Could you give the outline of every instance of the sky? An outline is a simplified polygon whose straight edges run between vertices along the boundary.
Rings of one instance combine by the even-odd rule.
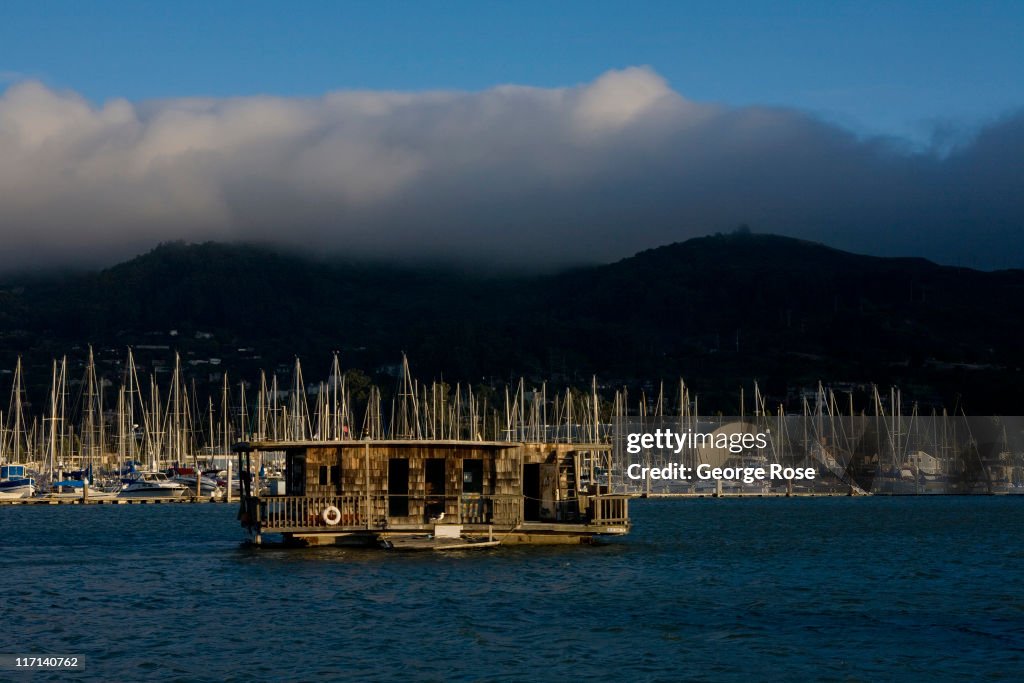
[[[547,265],[616,259],[643,248],[747,224],[758,232],[779,232],[868,253],[922,255],[943,262],[989,268],[1024,266],[1024,184],[1019,166],[1024,138],[1024,2],[661,2],[123,3],[21,2],[4,2],[0,34],[0,266],[112,261],[167,239],[255,239],[365,255]]]

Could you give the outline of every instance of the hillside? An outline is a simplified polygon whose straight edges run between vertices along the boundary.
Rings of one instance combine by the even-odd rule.
[[[341,350],[343,364],[371,373],[407,352],[420,376],[478,382],[521,375],[585,382],[592,373],[613,384],[683,377],[726,412],[734,405],[738,387],[758,379],[763,390],[779,400],[792,399],[797,388],[817,381],[899,383],[921,405],[963,405],[974,412],[1019,413],[1024,303],[1024,271],[983,272],[940,266],[921,259],[887,259],[850,254],[820,245],[776,236],[735,234],[702,238],[650,250],[612,264],[574,269],[553,275],[496,276],[368,263],[331,262],[249,245],[169,244],[102,272],[14,278],[0,283],[0,368],[12,367],[15,354],[25,354],[36,382],[48,381],[50,358],[90,342],[111,359],[122,356],[127,345],[150,347],[156,356],[175,348],[193,359],[215,358],[231,373],[249,375],[259,366],[271,370],[299,355],[320,374],[332,350]]]

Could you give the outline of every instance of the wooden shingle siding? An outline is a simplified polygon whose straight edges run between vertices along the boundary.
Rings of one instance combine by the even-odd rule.
[[[429,523],[429,516],[439,511],[436,505],[429,514],[426,505],[429,496],[439,505],[442,499],[446,520],[511,527],[523,520],[523,465],[541,465],[546,473],[542,495],[550,517],[566,521],[577,516],[586,503],[579,490],[580,470],[577,453],[581,445],[531,443],[371,442],[347,441],[343,442],[297,445],[291,450],[305,452],[305,496],[319,497],[348,495],[371,497],[361,515],[376,519],[387,519],[388,525],[421,525]],[[388,516],[389,462],[392,458],[408,461],[408,515]],[[431,458],[445,461],[445,490],[427,492],[426,465]],[[482,461],[482,481],[478,493],[464,492],[464,462],[469,459]],[[337,480],[332,479],[332,468],[340,468]],[[325,468],[326,483],[322,483],[321,467]],[[596,449],[592,444],[581,447],[588,451]],[[406,487],[397,485],[395,491],[403,491]]]

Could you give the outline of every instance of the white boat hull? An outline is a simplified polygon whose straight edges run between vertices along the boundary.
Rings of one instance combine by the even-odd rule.
[[[182,487],[141,487],[133,488],[130,486],[116,494],[120,498],[159,498],[163,499],[172,498],[179,498],[187,491]]]
[[[33,496],[35,492],[35,486],[27,483],[26,485],[14,487],[7,487],[0,491],[0,499],[18,499],[29,498]]]

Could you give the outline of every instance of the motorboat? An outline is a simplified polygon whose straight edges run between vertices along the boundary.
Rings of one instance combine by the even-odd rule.
[[[24,465],[5,465],[0,467],[0,498],[7,499],[15,499],[30,498],[35,492],[35,479],[29,475]]]
[[[163,472],[136,472],[132,479],[123,480],[124,485],[117,496],[121,498],[178,498],[185,494],[187,490],[185,486],[179,482],[170,480]]]

